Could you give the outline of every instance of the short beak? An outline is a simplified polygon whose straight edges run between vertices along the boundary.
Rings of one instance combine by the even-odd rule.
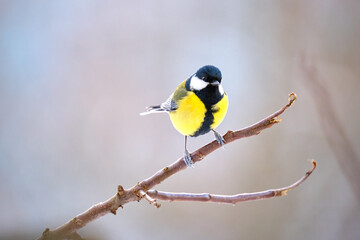
[[[219,86],[220,82],[218,81],[214,81],[210,83],[212,86]]]

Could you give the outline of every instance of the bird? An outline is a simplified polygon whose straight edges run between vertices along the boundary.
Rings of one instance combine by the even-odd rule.
[[[225,142],[224,138],[214,129],[224,120],[228,107],[228,97],[221,84],[222,78],[221,71],[216,67],[212,65],[204,65],[188,78],[178,85],[174,92],[169,96],[167,100],[159,105],[151,106],[147,107],[145,112],[139,114],[141,115],[145,115],[153,113],[168,113],[171,121],[175,129],[183,135],[185,136],[185,144],[184,161],[187,167],[193,167],[194,163],[187,148],[187,138],[203,135],[211,131],[213,132],[218,143],[223,146]]]

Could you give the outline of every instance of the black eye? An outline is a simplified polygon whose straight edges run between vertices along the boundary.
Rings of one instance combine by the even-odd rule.
[[[205,77],[200,78],[203,80],[205,80]]]

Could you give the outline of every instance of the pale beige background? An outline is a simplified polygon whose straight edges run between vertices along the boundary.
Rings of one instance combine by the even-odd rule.
[[[335,110],[353,146],[360,156],[359,100],[360,74],[360,1],[192,1],[0,1],[0,239],[34,239],[47,227],[54,228],[93,205],[115,194],[117,184],[130,187],[176,159],[183,154],[183,137],[173,129],[167,115],[139,116],[144,107],[164,101],[179,83],[203,65],[214,64],[222,70],[224,87],[230,98],[229,114],[217,130],[223,134],[230,129],[235,130],[256,122],[284,105],[287,101],[287,94],[293,91],[299,96],[297,103],[282,116],[283,122],[255,137],[233,143],[215,152],[193,169],[179,173],[158,187],[159,190],[230,194],[263,190],[287,185],[302,176],[312,165],[306,159],[315,158],[320,166],[309,180],[286,197],[238,204],[234,206],[196,203],[163,203],[161,209],[155,209],[144,202],[127,204],[116,216],[108,215],[90,224],[79,232],[88,239],[304,239],[360,239],[360,208],[322,131],[314,103],[303,80],[305,76],[299,66],[299,56],[304,53],[316,64],[327,85],[335,105]],[[193,150],[213,139],[213,134],[189,140],[189,149]]]

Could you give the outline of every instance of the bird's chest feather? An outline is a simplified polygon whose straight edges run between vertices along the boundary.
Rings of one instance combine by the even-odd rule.
[[[212,106],[213,118],[214,116],[213,122],[211,125],[211,129],[215,129],[223,120],[224,119],[227,112],[228,106],[228,98],[226,94],[224,94],[223,98],[217,103],[216,104]]]
[[[201,126],[204,120],[207,110],[204,104],[194,92],[188,92],[187,96],[181,99],[178,103],[177,110],[169,113],[172,122],[174,126],[178,131],[184,135],[193,135]]]
[[[226,94],[215,102],[201,101],[198,95],[193,92],[188,92],[186,96],[181,99],[178,103],[177,110],[170,112],[170,117],[172,122],[174,126],[178,131],[184,135],[191,136],[197,136],[205,134],[211,130],[216,128],[223,120],[226,114],[228,106],[228,98]]]

